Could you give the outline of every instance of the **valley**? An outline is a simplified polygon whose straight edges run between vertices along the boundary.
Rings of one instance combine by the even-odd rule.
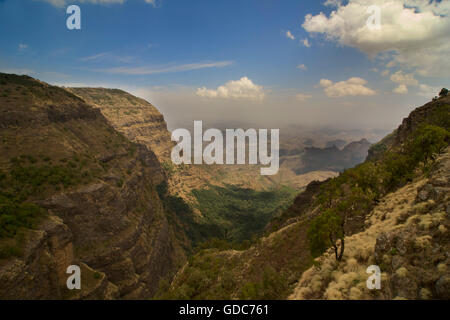
[[[119,89],[56,87],[31,77],[0,73],[0,136],[2,140],[0,160],[0,299],[341,299],[448,298],[448,236],[449,185],[448,140],[450,98],[445,95],[413,111],[394,132],[374,145],[356,134],[351,142],[330,133],[316,141],[303,137],[282,136],[280,147],[280,169],[275,176],[260,175],[261,165],[175,165],[169,157],[174,144],[163,115],[150,103]],[[375,263],[381,266],[383,274],[382,286],[390,289],[373,294],[364,287],[365,267]],[[65,288],[66,268],[72,264],[80,265],[83,275],[82,292],[74,292]],[[413,273],[418,276],[405,278],[404,273]],[[334,242],[320,236],[328,233]],[[335,260],[339,246],[342,254]]]

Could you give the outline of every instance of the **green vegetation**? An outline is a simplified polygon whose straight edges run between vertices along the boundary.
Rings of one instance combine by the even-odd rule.
[[[31,202],[33,198],[40,197],[44,194],[85,182],[91,179],[91,174],[87,171],[82,169],[83,164],[78,165],[78,158],[70,159],[61,159],[61,165],[50,165],[51,158],[45,157],[39,157],[40,159],[30,155],[22,155],[10,159],[10,163],[9,170],[5,172],[0,171],[0,258],[5,258],[14,255],[20,255],[21,251],[20,247],[23,239],[23,231],[26,229],[34,229],[42,218],[46,215],[46,210]]]
[[[37,205],[30,203],[22,203],[18,204],[3,196],[0,196],[0,238],[13,237],[17,234],[18,230],[22,227],[27,228],[34,228],[38,218],[45,214],[45,210]]]
[[[230,185],[223,187],[212,186],[208,189],[198,189],[191,191],[198,203],[197,208],[202,214],[203,218],[198,218],[187,203],[182,198],[167,193],[167,183],[163,182],[156,187],[159,196],[168,214],[168,219],[184,231],[197,249],[216,248],[223,250],[232,249],[243,250],[249,247],[256,237],[260,235],[270,219],[278,212],[287,208],[295,196],[295,190],[285,186],[272,191],[257,191],[250,189],[245,189]]]
[[[262,280],[259,282],[249,282],[245,283],[240,292],[239,299],[248,300],[274,300],[279,299],[287,294],[289,287],[286,279],[271,267],[267,266],[263,271]]]
[[[175,171],[176,171],[176,169],[175,165],[172,163],[173,162],[168,160],[161,163],[162,168],[164,169],[168,177],[172,176]]]
[[[279,188],[271,191],[258,191],[228,185],[224,187],[212,186],[208,189],[195,190],[191,191],[196,198],[198,203],[198,209],[201,211],[207,222],[211,224],[217,225],[219,233],[215,235],[231,242],[240,242],[251,239],[255,235],[260,235],[263,230],[272,217],[278,212],[286,209],[291,203],[296,193],[292,188],[285,186]]]
[[[192,245],[185,244],[185,250],[188,252],[192,251],[192,248],[207,239],[213,237],[217,230],[216,226],[206,223],[207,222],[200,223],[191,208],[182,198],[175,195],[168,194],[168,188],[167,184],[164,180],[162,183],[156,186],[156,190],[163,204],[169,223],[175,227],[175,234],[180,243],[184,243],[186,239],[181,236],[185,233]]]
[[[182,275],[182,279],[179,279],[182,284],[174,291],[169,291],[169,284],[163,281],[160,285],[160,289],[155,298],[158,299],[208,299],[212,296],[218,299],[231,299],[231,295],[237,284],[235,279],[231,273],[226,273],[225,276],[219,277],[227,264],[227,259],[222,256],[217,256],[213,254],[216,251],[204,250],[194,257],[190,258],[189,266],[186,267]]]
[[[344,251],[344,239],[343,220],[341,216],[337,213],[335,209],[327,209],[326,211],[316,217],[312,222],[307,234],[311,244],[311,252],[314,257],[320,256],[324,251],[330,247],[333,247],[335,254],[336,260],[340,261]],[[340,240],[340,245],[337,244],[337,240]]]
[[[269,266],[262,268],[260,281],[247,281],[243,283],[237,282],[236,275],[232,273],[236,262],[234,259],[221,254],[215,249],[211,249],[202,251],[190,259],[189,264],[177,280],[178,285],[176,290],[170,290],[170,286],[167,280],[161,281],[159,290],[155,297],[157,299],[175,299],[179,300],[196,299],[231,299],[235,298],[244,299],[279,299],[286,296],[289,288],[287,279],[273,268]]]
[[[421,162],[426,165],[430,161],[434,161],[437,154],[441,153],[448,144],[450,137],[449,131],[444,128],[433,125],[421,125],[415,132],[412,139],[407,146],[407,154],[413,158],[415,162]]]
[[[0,182],[2,189],[2,193],[9,197],[13,197],[17,201],[24,201],[30,196],[44,193],[50,190],[57,190],[63,187],[70,187],[85,182],[90,179],[91,175],[89,171],[83,170],[83,164],[78,165],[75,161],[67,159],[61,159],[62,165],[54,165],[48,164],[49,160],[43,159],[44,163],[38,163],[37,159],[28,155],[21,155],[20,157],[11,159],[11,165],[8,174],[3,173],[3,178]]]

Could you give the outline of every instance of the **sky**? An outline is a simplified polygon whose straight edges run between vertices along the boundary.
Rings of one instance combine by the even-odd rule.
[[[392,130],[415,108],[430,100],[441,88],[450,86],[450,1],[406,0],[313,0],[309,1],[291,0],[190,0],[0,0],[0,72],[26,74],[55,85],[120,88],[146,99],[162,111],[171,130],[199,119],[212,124],[247,124],[261,128],[281,128],[291,125],[334,128],[346,130]],[[81,10],[81,30],[69,30],[66,25],[68,5],[77,4]]]

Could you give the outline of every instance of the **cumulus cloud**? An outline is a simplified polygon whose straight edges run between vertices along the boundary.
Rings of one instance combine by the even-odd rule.
[[[251,100],[256,101],[264,99],[265,95],[264,91],[262,86],[257,85],[253,83],[253,81],[246,77],[243,77],[239,80],[235,80],[229,81],[216,89],[207,89],[206,87],[198,88],[196,92],[197,96],[212,98],[236,99]]]
[[[287,30],[285,34],[286,36],[286,37],[292,40],[295,40],[295,38],[293,34],[292,34],[290,30],[288,30],[288,32]]]
[[[307,66],[306,68],[305,64],[299,64],[301,65],[297,65],[296,68],[301,70],[306,71],[307,70]]]
[[[365,86],[367,83],[367,81],[361,78],[357,77],[352,77],[347,80],[343,81],[336,82],[326,79],[320,79],[319,85],[323,87],[325,92],[328,97],[333,97],[356,96],[369,96],[377,94],[375,91]]]
[[[328,16],[322,12],[316,15],[309,14],[305,16],[302,27],[311,34],[323,34],[327,40],[335,42],[339,44],[356,48],[372,57],[387,55],[388,59],[387,63],[388,67],[398,66],[416,70],[418,74],[425,76],[448,76],[450,72],[450,64],[443,63],[450,55],[450,1],[406,0],[350,0],[344,4],[337,1],[326,1],[336,7]],[[367,27],[366,23],[370,15],[367,11],[368,7],[373,5],[378,6],[381,11],[381,28],[371,30]]]
[[[312,95],[305,94],[301,93],[300,93],[296,95],[296,99],[299,101],[303,102],[313,97],[312,96]]]

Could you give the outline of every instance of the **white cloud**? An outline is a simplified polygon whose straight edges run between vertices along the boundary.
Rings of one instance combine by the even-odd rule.
[[[311,96],[313,95],[304,94],[300,93],[296,95],[296,99],[299,101],[303,102],[313,97]]]
[[[323,34],[327,40],[336,42],[342,45],[356,48],[372,57],[384,54],[388,56],[387,66],[398,66],[416,70],[418,74],[428,76],[433,75],[448,76],[450,72],[450,64],[444,63],[450,54],[450,1],[406,0],[350,0],[344,5],[334,1],[326,1],[333,4],[337,7],[328,16],[322,13],[315,15],[307,14],[302,25],[305,30],[312,34],[316,33]],[[378,5],[381,10],[381,28],[377,30],[371,30],[366,26],[366,22],[370,15],[366,10],[370,5]]]
[[[384,78],[385,77],[389,75],[390,71],[386,69],[387,70],[382,71],[381,74]]]
[[[408,89],[406,85],[405,84],[401,84],[392,91],[395,93],[400,94],[404,94],[408,93]]]
[[[377,94],[375,91],[365,86],[367,83],[367,81],[361,78],[357,77],[353,77],[347,80],[336,82],[335,83],[330,80],[326,79],[321,79],[319,83],[324,89],[325,92],[328,97],[333,97],[356,96],[369,96]]]
[[[207,68],[220,67],[225,67],[230,65],[233,63],[230,61],[219,61],[217,62],[207,62],[186,64],[155,67],[150,67],[146,66],[140,67],[118,67],[103,69],[96,69],[95,71],[114,74],[142,75],[156,74],[188,71]]]
[[[301,70],[306,71],[307,70],[307,66],[306,68],[305,64],[299,64],[301,65],[297,65],[296,68]]]
[[[295,38],[293,34],[292,34],[290,30],[286,31],[286,34],[285,34],[287,38],[292,39],[290,40],[295,40]]]
[[[243,77],[239,80],[229,81],[215,90],[203,87],[197,89],[196,93],[198,96],[212,98],[237,99],[252,100],[256,101],[264,99],[265,95],[263,87],[255,84],[248,77]]]
[[[306,47],[309,48],[311,46],[308,39],[306,38],[302,40],[301,39],[301,43]]]

